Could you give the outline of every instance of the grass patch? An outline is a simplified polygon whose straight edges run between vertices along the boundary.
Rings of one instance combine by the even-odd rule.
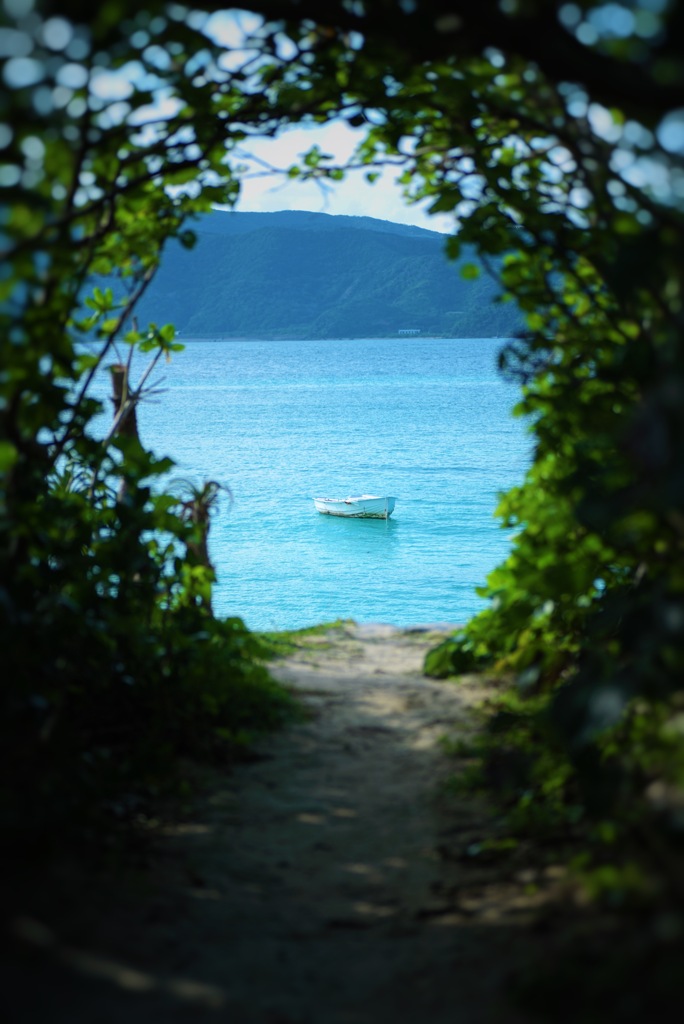
[[[266,661],[287,656],[299,650],[321,649],[327,646],[322,640],[326,634],[333,630],[340,630],[355,624],[352,620],[336,620],[334,621],[294,630],[257,632],[253,634],[258,646],[258,656]]]

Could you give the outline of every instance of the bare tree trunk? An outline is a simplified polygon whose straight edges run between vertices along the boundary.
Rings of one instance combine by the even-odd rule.
[[[137,420],[136,402],[130,392],[129,366],[125,364],[115,364],[109,367],[112,381],[112,396],[111,400],[114,407],[114,422],[111,432],[112,436],[119,434],[139,440]],[[120,481],[117,497],[119,501],[123,501],[128,489],[126,480],[123,476]]]
[[[114,407],[114,415],[116,423],[115,433],[133,437],[139,440],[137,421],[136,404],[131,395],[129,375],[129,367],[124,364],[115,364],[109,367],[112,379],[112,403]]]
[[[198,563],[214,573],[214,568],[209,556],[208,543],[208,537],[210,525],[209,509],[197,501],[190,517],[192,522],[199,527],[200,539],[196,542],[188,542],[188,549],[194,556]],[[211,595],[203,602],[209,612],[212,612],[212,600]]]

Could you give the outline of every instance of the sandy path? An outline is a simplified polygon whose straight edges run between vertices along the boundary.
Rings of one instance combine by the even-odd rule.
[[[15,929],[21,940],[3,980],[14,994],[13,1019],[128,1024],[145,1021],[231,1020],[239,1024],[517,1024],[522,1020],[507,1002],[507,984],[538,940],[534,928],[539,909],[549,899],[549,882],[531,893],[521,866],[467,855],[475,843],[493,832],[492,812],[473,798],[439,796],[439,782],[455,770],[437,742],[442,734],[468,730],[468,709],[483,697],[486,685],[477,678],[458,686],[426,679],[419,673],[426,649],[435,643],[434,633],[350,627],[335,631],[273,667],[274,675],[299,693],[309,713],[305,720],[264,741],[255,758],[225,777],[213,776],[190,820],[165,829],[152,876],[128,882],[116,892],[103,892],[101,882],[82,883],[74,900],[74,879],[64,875],[62,892],[49,909],[27,905]]]

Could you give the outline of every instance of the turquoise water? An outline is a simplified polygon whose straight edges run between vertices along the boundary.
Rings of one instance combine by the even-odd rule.
[[[518,390],[498,377],[495,356],[503,341],[495,339],[399,339],[379,340],[287,341],[193,341],[160,372],[163,395],[138,409],[140,436],[156,453],[176,459],[178,477],[217,480],[229,488],[211,524],[210,549],[218,576],[214,607],[220,615],[239,615],[254,629],[290,629],[340,618],[405,625],[439,622],[461,623],[484,605],[473,591],[509,550],[510,538],[493,517],[497,493],[520,481],[529,460],[530,441],[522,423],[509,414]],[[351,493],[392,494],[398,500],[391,520],[345,520],[316,513],[312,495],[345,496]]]

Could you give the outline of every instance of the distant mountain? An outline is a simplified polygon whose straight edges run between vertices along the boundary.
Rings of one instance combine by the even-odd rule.
[[[508,336],[520,326],[520,315],[513,305],[493,302],[499,287],[485,272],[473,282],[461,278],[459,264],[446,260],[444,235],[423,229],[364,217],[335,216],[297,211],[270,213],[240,213],[215,210],[191,225],[198,242],[190,251],[174,241],[165,249],[160,269],[136,312],[141,322],[174,323],[183,337],[304,338],[392,336],[406,330],[452,337]],[[471,254],[459,262],[478,262]]]

